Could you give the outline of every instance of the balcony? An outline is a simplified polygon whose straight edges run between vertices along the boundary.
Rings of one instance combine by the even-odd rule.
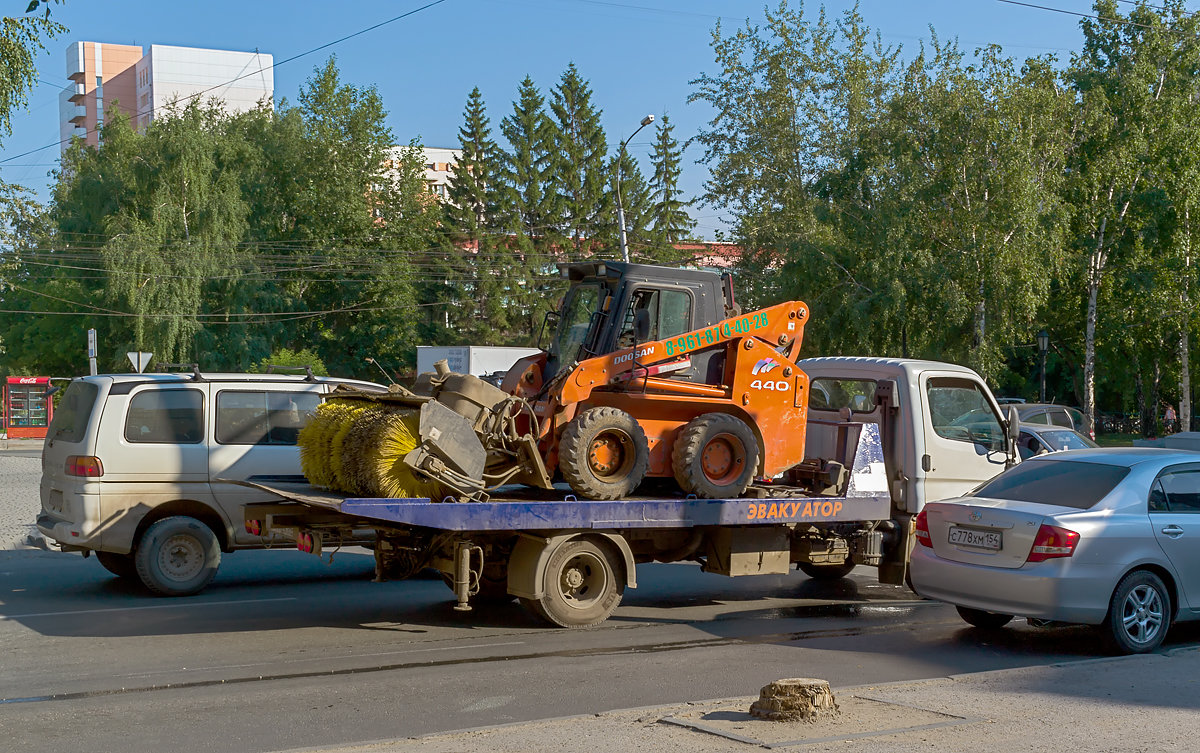
[[[76,104],[67,108],[68,121],[77,124],[81,124],[86,117],[87,113],[87,107],[83,104]]]
[[[77,102],[83,98],[86,93],[85,83],[77,81],[72,83],[68,88],[72,89],[72,92],[68,98],[70,102]]]

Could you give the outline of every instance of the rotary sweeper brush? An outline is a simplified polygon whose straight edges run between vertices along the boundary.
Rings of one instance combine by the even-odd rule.
[[[559,476],[581,497],[603,500],[627,497],[645,478],[673,478],[684,492],[709,499],[742,496],[755,479],[790,473],[799,480],[829,472],[803,465],[809,379],[796,363],[808,312],[805,303],[788,302],[743,315],[734,303],[730,276],[711,272],[606,262],[560,265],[570,285],[560,309],[547,317],[556,330],[548,350],[516,362],[499,389],[474,376],[453,373],[440,361],[436,372],[421,375],[412,391],[394,385],[388,394],[336,391],[300,436],[303,469],[312,483],[367,497],[424,497],[482,501],[500,485],[523,484],[549,489]]]

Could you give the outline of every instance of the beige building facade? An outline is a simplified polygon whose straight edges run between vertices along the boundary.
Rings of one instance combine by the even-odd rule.
[[[71,82],[60,94],[60,137],[64,151],[74,137],[94,146],[100,144],[100,131],[107,117],[118,107],[138,130],[144,129],[155,117],[161,117],[174,102],[184,106],[192,98],[218,98],[229,112],[238,112],[255,108],[261,101],[270,102],[273,96],[273,57],[268,54],[159,45],[151,45],[148,54],[139,46],[92,42],[75,42],[66,49],[66,73]]]

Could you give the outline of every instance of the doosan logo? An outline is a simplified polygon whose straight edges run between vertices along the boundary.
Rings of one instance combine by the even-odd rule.
[[[779,366],[780,364],[772,358],[764,358],[756,363],[751,373],[755,375],[762,374],[766,374]]]

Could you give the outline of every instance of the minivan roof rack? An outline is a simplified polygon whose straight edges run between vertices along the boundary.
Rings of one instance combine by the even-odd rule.
[[[269,364],[266,368],[266,374],[273,374],[288,371],[292,372],[302,370],[305,372],[305,381],[313,382],[317,381],[311,365],[290,365]]]
[[[157,363],[157,372],[161,373],[172,372],[190,371],[193,380],[199,382],[206,381],[200,372],[198,363]]]

